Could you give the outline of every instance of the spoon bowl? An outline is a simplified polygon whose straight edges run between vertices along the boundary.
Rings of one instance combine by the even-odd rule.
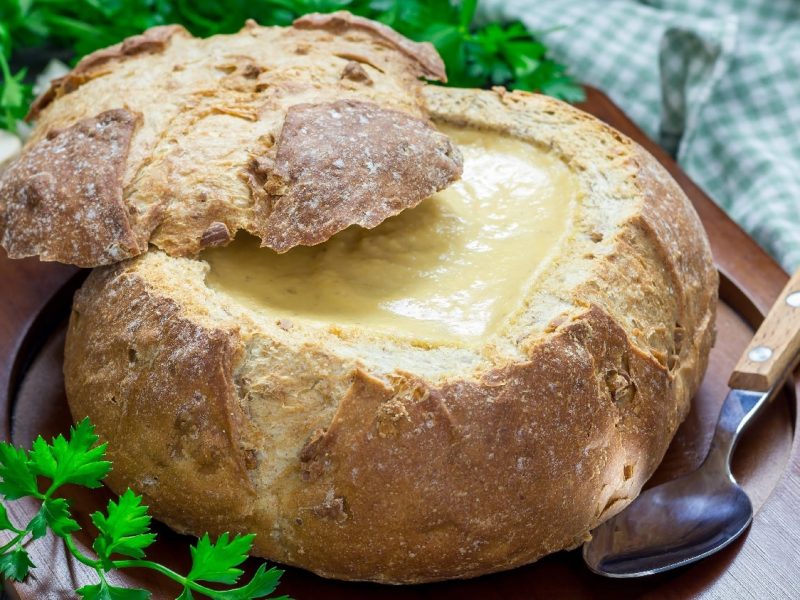
[[[624,578],[653,574],[691,563],[715,552],[731,543],[750,525],[753,515],[753,508],[749,497],[731,476],[717,471],[711,461],[707,461],[700,469],[688,475],[652,488],[644,492],[621,513],[594,530],[592,542],[584,546],[584,560],[592,571],[609,577]]]
[[[621,512],[592,531],[592,539],[583,546],[583,557],[588,567],[596,573],[613,578],[629,578],[659,573],[697,561],[728,545],[746,530],[753,517],[752,503],[746,493],[736,482],[730,471],[730,458],[740,434],[751,420],[770,399],[773,391],[761,392],[733,389],[729,393],[723,405],[710,450],[702,466],[688,475],[646,490]]]

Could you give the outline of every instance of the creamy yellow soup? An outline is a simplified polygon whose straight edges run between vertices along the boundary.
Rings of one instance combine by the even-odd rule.
[[[355,225],[314,247],[297,247],[282,255],[259,247],[257,238],[241,235],[228,247],[208,250],[201,256],[211,265],[207,280],[209,286],[268,316],[296,318],[342,326],[357,325],[433,341],[475,341],[495,330],[519,304],[532,277],[565,232],[578,187],[569,169],[556,158],[520,140],[500,134],[466,129],[442,128],[461,148],[464,159],[463,179],[369,231]]]

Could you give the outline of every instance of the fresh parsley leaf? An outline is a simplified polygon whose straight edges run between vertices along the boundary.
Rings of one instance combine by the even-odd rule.
[[[33,541],[34,540],[44,537],[47,533],[47,519],[44,511],[40,509],[28,524],[28,529],[31,533]]]
[[[466,58],[464,42],[464,31],[456,25],[445,23],[433,23],[420,33],[419,37],[433,43],[446,65],[450,81],[454,83],[461,82],[466,62]]]
[[[192,567],[187,577],[193,581],[202,581],[232,584],[237,582],[243,571],[236,567],[246,560],[254,538],[253,534],[242,536],[238,535],[231,539],[227,532],[218,537],[217,543],[212,543],[208,534],[206,534],[198,540],[197,545],[191,547]]]
[[[109,473],[111,462],[104,460],[107,444],[95,445],[99,438],[94,432],[94,427],[86,417],[75,426],[71,427],[69,441],[61,434],[48,443],[40,436],[34,441],[30,456],[30,467],[34,473],[50,478],[53,482],[52,489],[68,483],[80,485],[89,488],[101,487],[101,480]]]
[[[154,542],[156,535],[148,531],[151,518],[147,513],[148,507],[141,504],[142,498],[129,489],[119,498],[119,502],[109,501],[107,510],[108,516],[98,511],[91,515],[92,521],[101,534],[93,542],[93,547],[99,558],[105,563],[109,563],[112,554],[119,554],[135,558],[143,558],[144,550]]]
[[[71,516],[69,509],[69,501],[62,498],[48,498],[43,501],[42,505],[37,513],[31,520],[28,528],[31,533],[33,539],[38,539],[46,536],[48,525],[56,535],[63,537],[80,529],[78,524]]]
[[[2,74],[2,83],[0,83],[0,126],[13,132],[16,131],[17,122],[24,117],[32,100],[32,87],[23,81],[27,73],[26,69],[22,69],[15,74],[11,73],[5,54],[8,32],[5,27],[0,30],[0,74]]]
[[[215,596],[219,600],[249,600],[263,598],[272,593],[276,588],[284,571],[272,567],[268,571],[263,563],[258,569],[248,584],[242,587],[230,590],[221,591]],[[273,600],[289,600],[287,596],[281,596]]]
[[[254,535],[235,536],[232,540],[227,532],[219,537],[216,543],[212,543],[207,533],[199,539],[197,545],[191,548],[193,565],[187,579],[193,582],[202,581],[235,584],[244,572],[237,567],[247,559],[247,554],[251,548]],[[214,593],[213,598],[220,600],[250,600],[266,597],[274,591],[279,583],[283,571],[274,568],[268,569],[262,564],[248,583],[241,587],[229,590],[222,590]],[[177,600],[193,600],[194,596],[189,588],[185,588]]]
[[[576,103],[585,101],[586,97],[584,89],[572,79],[566,76],[552,78],[552,79],[541,84],[541,92],[559,99],[572,103]]]
[[[23,530],[16,528],[10,521],[4,505],[0,501],[0,529],[9,529],[17,535],[6,544],[13,549],[0,556],[0,577],[11,580],[23,580],[34,566],[23,545],[28,535],[34,540],[47,534],[48,529],[65,540],[68,551],[86,565],[94,567],[100,578],[100,583],[83,587],[76,591],[83,600],[148,600],[151,595],[147,590],[119,588],[108,584],[104,573],[121,568],[141,568],[153,570],[185,586],[179,600],[194,600],[195,594],[215,600],[254,600],[267,597],[277,587],[283,571],[261,565],[251,580],[241,587],[225,590],[209,588],[203,583],[236,584],[244,572],[239,566],[246,560],[255,536],[223,534],[213,543],[207,533],[191,548],[192,568],[185,577],[149,560],[144,560],[145,551],[155,540],[156,535],[149,530],[151,519],[141,497],[129,489],[115,501],[109,500],[106,513],[98,511],[90,516],[99,533],[92,546],[97,557],[87,556],[74,542],[70,534],[80,530],[80,524],[72,517],[69,499],[50,495],[63,483],[72,483],[91,488],[99,485],[99,479],[109,471],[111,464],[104,460],[105,445],[95,446],[98,439],[90,422],[85,419],[70,430],[69,440],[60,435],[48,444],[41,436],[36,439],[30,453],[0,441],[0,494],[6,494],[5,499],[34,495],[43,501],[40,509]],[[53,483],[45,494],[38,493],[37,480],[38,475],[52,479]],[[114,555],[122,555],[127,560],[111,560]],[[273,600],[290,600],[286,595]]]
[[[47,524],[58,537],[63,537],[80,529],[79,524],[71,517],[69,501],[63,498],[49,498],[44,501],[40,511],[43,512]]]
[[[24,548],[17,548],[9,552],[0,556],[0,574],[5,579],[17,581],[23,581],[27,576],[30,569],[35,567],[28,554]]]
[[[28,453],[23,449],[18,449],[5,442],[0,442],[0,492],[7,500],[13,500],[28,496],[40,496],[35,475],[28,466]]]
[[[30,458],[31,468],[37,473],[47,477],[54,477],[58,467],[58,465],[51,450],[51,447],[40,434],[34,441],[31,450],[29,454]]]
[[[151,596],[150,592],[142,589],[134,588],[129,589],[112,586],[104,582],[94,585],[89,585],[81,587],[77,591],[81,599],[86,600],[148,600]]]
[[[13,75],[9,73],[9,77],[4,77],[4,83],[2,93],[0,96],[0,102],[4,108],[17,109],[26,108],[25,103],[29,95],[28,91],[29,87],[24,84],[23,80],[27,73],[27,69],[21,69],[19,72]]]
[[[9,519],[5,505],[0,502],[0,530],[16,530],[14,526]]]
[[[477,8],[478,0],[463,0],[460,2],[459,17],[460,24],[462,28],[466,29],[471,25]]]

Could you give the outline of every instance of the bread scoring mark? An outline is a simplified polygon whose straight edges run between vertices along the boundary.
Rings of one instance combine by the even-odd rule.
[[[457,147],[445,136],[421,119],[368,102],[344,100],[330,103],[293,105],[288,111],[275,150],[274,167],[268,159],[262,166],[256,159],[249,183],[264,181],[263,190],[256,187],[253,193],[264,198],[257,207],[259,231],[263,245],[283,253],[296,245],[315,245],[353,224],[368,228],[374,227],[387,218],[416,205],[431,194],[447,186],[461,175],[462,159]]]
[[[39,254],[42,259],[88,266],[112,263],[137,254],[140,250],[123,200],[122,179],[133,134],[141,117],[125,109],[114,109],[80,121],[63,130],[52,130],[42,139],[26,150],[19,160],[0,175],[0,204],[0,229],[0,240],[12,258],[17,258]]]
[[[611,397],[615,403],[620,404],[626,403],[632,401],[636,393],[636,386],[627,372],[614,369],[610,369],[605,372],[604,378],[606,386]]]

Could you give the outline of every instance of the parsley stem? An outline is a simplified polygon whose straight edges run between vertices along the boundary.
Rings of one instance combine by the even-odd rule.
[[[27,534],[29,531],[29,529],[20,529],[16,527],[12,524],[11,523],[7,529],[7,530],[11,531],[17,534]]]
[[[0,548],[0,553],[3,553],[11,547],[19,543],[29,532],[27,530],[17,531],[17,535],[11,538],[12,539]]]
[[[184,586],[192,590],[212,598],[217,597],[219,591],[204,586],[193,581],[158,563],[147,560],[116,560],[111,562],[115,569],[130,568],[145,568],[154,570]]]
[[[94,560],[83,554],[77,547],[71,534],[65,534],[62,538],[67,546],[71,554],[80,562],[98,571],[102,566],[101,560]]]

